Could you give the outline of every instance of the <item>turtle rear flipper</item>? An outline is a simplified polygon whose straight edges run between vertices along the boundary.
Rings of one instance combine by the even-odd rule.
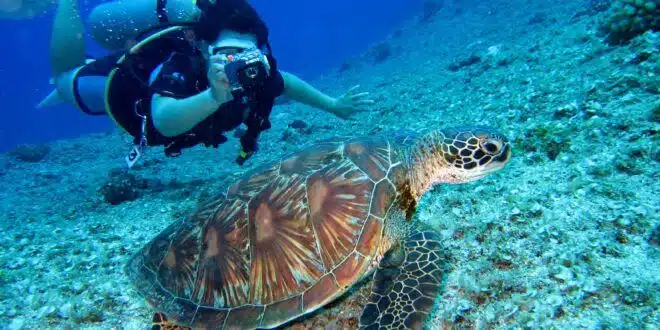
[[[152,325],[151,330],[191,330],[191,328],[187,327],[180,326],[169,322],[165,314],[161,313],[155,313],[152,318]]]
[[[370,301],[365,307],[360,318],[360,329],[421,329],[432,308],[439,289],[442,276],[442,263],[440,251],[440,241],[436,233],[432,231],[416,231],[400,247],[389,251],[382,260],[374,276],[374,281]]]

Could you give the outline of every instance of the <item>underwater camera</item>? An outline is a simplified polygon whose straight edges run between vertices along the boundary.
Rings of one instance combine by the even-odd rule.
[[[232,93],[239,93],[245,91],[251,91],[263,85],[270,72],[270,65],[266,56],[262,51],[256,48],[252,48],[237,54],[228,55],[224,66],[225,72],[229,80]]]

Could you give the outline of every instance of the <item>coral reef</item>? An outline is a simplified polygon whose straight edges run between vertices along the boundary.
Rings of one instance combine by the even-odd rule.
[[[112,205],[117,205],[124,202],[134,200],[141,196],[143,190],[147,189],[147,184],[146,180],[138,179],[137,176],[123,169],[114,169],[109,172],[108,179],[99,190],[100,193],[103,197],[104,201]]]
[[[478,63],[481,61],[481,57],[476,54],[472,54],[464,58],[459,58],[447,66],[448,70],[455,72],[464,68]]]
[[[369,52],[370,56],[375,64],[378,64],[384,62],[392,56],[392,48],[388,42],[378,42]]]
[[[422,15],[418,18],[421,23],[426,23],[432,20],[443,7],[443,1],[439,0],[424,0],[423,5]]]
[[[40,162],[46,158],[50,151],[50,146],[43,144],[37,145],[27,144],[17,146],[17,147],[9,152],[9,155],[13,156],[16,159],[23,162],[34,163]]]
[[[607,35],[606,40],[612,44],[622,44],[647,31],[656,31],[660,29],[660,1],[656,0],[616,0],[612,5],[605,20],[602,24],[602,29]]]

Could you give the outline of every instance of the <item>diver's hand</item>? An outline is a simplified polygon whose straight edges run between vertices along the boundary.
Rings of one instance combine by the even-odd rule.
[[[337,116],[343,119],[348,119],[353,113],[365,110],[366,106],[373,104],[375,101],[368,98],[369,94],[368,92],[364,92],[358,93],[355,91],[359,88],[359,84],[349,89],[347,93],[346,93],[340,97],[335,99],[331,107],[331,112]]]
[[[224,55],[212,55],[209,60],[209,67],[207,75],[210,85],[209,89],[213,99],[220,104],[227,102],[233,99],[232,95],[229,88],[229,80],[224,70]]]

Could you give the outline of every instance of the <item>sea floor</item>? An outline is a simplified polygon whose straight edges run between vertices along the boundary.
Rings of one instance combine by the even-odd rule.
[[[413,18],[380,43],[311,83],[332,94],[339,94],[357,83],[377,100],[376,106],[346,122],[308,107],[290,103],[276,106],[272,115],[273,128],[261,137],[260,151],[244,169],[232,164],[238,147],[235,137],[217,149],[195,148],[174,159],[166,159],[159,148],[150,149],[130,175],[122,174],[123,158],[131,146],[120,132],[97,134],[41,146],[23,147],[0,157],[0,329],[148,329],[152,311],[131,286],[121,270],[130,256],[171,222],[193,211],[198,201],[219,192],[244,171],[263,162],[276,160],[304,144],[338,135],[371,135],[403,130],[421,130],[462,125],[486,125],[496,127],[513,141],[513,157],[507,168],[476,183],[438,186],[423,198],[416,216],[441,232],[448,270],[427,329],[508,329],[658,329],[660,325],[660,136],[660,33],[647,32],[626,45],[608,46],[596,32],[603,13],[589,11],[589,1],[518,1],[486,2],[457,15],[451,6],[426,22]],[[370,283],[365,282],[346,297],[311,316],[285,326],[294,329],[354,329]],[[117,186],[125,187],[123,196],[111,195]]]

